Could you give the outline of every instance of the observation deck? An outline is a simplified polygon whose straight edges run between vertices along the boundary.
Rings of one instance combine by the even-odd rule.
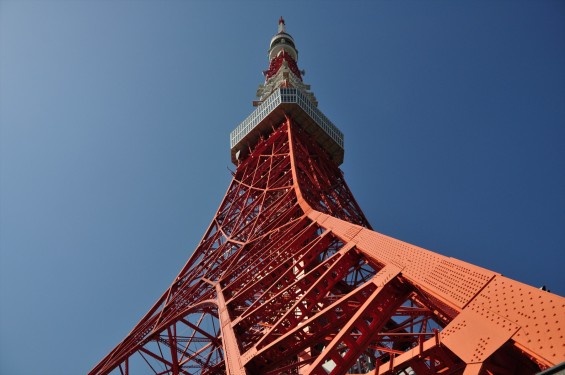
[[[270,133],[274,127],[285,121],[287,116],[292,119],[316,140],[338,166],[343,163],[344,155],[344,138],[343,134],[308,98],[300,89],[292,88],[278,88],[241,123],[230,133],[231,160],[236,166],[238,162],[246,158],[249,148],[254,146],[261,137]]]

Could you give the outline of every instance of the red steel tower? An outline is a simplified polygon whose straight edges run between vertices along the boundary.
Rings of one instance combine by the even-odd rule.
[[[317,107],[316,100],[297,65],[298,53],[281,17],[269,50],[269,67],[257,92],[256,108],[231,134],[231,155],[237,169],[221,205],[196,250],[170,286],[126,338],[122,340],[89,374],[432,374],[533,374],[565,361],[565,298],[512,280],[492,271],[435,253],[373,231],[351,193],[338,166],[343,162],[343,135]]]

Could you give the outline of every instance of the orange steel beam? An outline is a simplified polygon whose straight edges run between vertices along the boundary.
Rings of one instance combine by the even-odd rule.
[[[531,374],[565,361],[565,298],[525,285],[483,268],[429,251],[373,231],[344,181],[341,171],[318,144],[290,115],[283,123],[273,125],[272,131],[257,143],[248,157],[239,164],[225,197],[199,245],[170,287],[125,339],[92,370],[90,374],[124,373],[187,374],[292,374],[410,374],[479,374],[500,373]]]

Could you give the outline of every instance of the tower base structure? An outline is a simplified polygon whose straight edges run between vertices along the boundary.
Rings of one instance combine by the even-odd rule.
[[[161,374],[367,374],[533,374],[565,360],[565,298],[515,281],[494,272],[420,248],[373,231],[350,193],[341,172],[319,145],[289,117],[267,137],[259,142],[249,157],[239,165],[222,203],[203,239],[172,285],[130,334],[90,374],[130,374],[140,366]]]

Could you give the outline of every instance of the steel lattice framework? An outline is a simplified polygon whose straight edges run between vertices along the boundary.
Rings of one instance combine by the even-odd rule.
[[[89,374],[348,374],[531,374],[565,361],[565,298],[514,281],[494,272],[420,248],[373,231],[350,191],[334,158],[307,128],[289,104],[266,116],[271,128],[256,136],[247,156],[241,159],[225,197],[202,240],[170,287],[124,340],[93,369]]]

